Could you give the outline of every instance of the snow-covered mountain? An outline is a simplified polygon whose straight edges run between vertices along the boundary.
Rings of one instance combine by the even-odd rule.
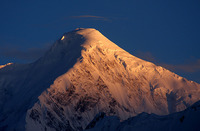
[[[98,31],[94,29],[78,29],[64,34],[51,48],[46,54],[34,63],[21,65],[17,64],[8,65],[0,69],[0,129],[9,131],[14,129],[19,130],[37,131],[53,130],[82,130],[88,125],[99,112],[104,112],[109,116],[113,115],[119,117],[122,121],[143,112],[152,113],[159,115],[165,115],[184,110],[195,102],[200,100],[200,85],[192,81],[189,81],[173,73],[168,70],[149,62],[140,59],[130,54],[116,45],[105,37]]]
[[[199,131],[200,129],[200,100],[193,105],[185,110],[180,112],[174,113],[164,116],[159,116],[155,114],[142,113],[134,117],[132,117],[122,122],[121,123],[119,118],[115,116],[106,116],[105,113],[99,113],[93,120],[86,128],[87,131],[138,131],[187,131]]]
[[[98,31],[94,29],[81,29],[64,35],[59,43],[55,44],[53,49],[57,51],[60,48],[65,48],[64,45],[81,47],[81,50],[77,51],[80,55],[71,69],[56,79],[49,89],[41,94],[39,97],[39,101],[28,111],[26,118],[27,123],[26,128],[28,130],[83,130],[93,118],[97,114],[100,112],[104,112],[108,115],[117,115],[122,121],[132,116],[134,116],[142,112],[153,113],[160,115],[164,115],[183,110],[195,102],[200,99],[199,95],[200,91],[200,85],[194,82],[185,79],[161,67],[133,56],[116,45],[105,37]],[[77,41],[78,37],[82,37],[83,42]]]

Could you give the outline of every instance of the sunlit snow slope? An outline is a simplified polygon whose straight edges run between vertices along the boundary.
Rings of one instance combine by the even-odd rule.
[[[31,91],[39,90],[35,96],[32,92],[30,96],[21,97],[24,98],[30,97],[29,100],[33,97],[40,96],[38,100],[30,110],[29,109],[26,115],[26,129],[29,131],[41,131],[50,130],[54,131],[59,130],[83,130],[99,112],[104,112],[108,115],[114,115],[123,120],[136,115],[142,112],[153,113],[160,115],[164,115],[184,110],[189,106],[200,99],[200,85],[192,81],[189,81],[173,73],[168,70],[149,62],[145,61],[133,56],[116,45],[105,37],[98,31],[94,29],[80,29],[64,34],[64,36],[54,44],[50,51],[36,63],[38,63],[37,71],[39,71],[36,76],[32,73],[30,78],[25,82],[29,81],[29,86],[23,86],[23,88],[30,88]],[[59,76],[50,87],[39,96],[40,90],[44,90],[53,80],[53,79],[60,74],[64,75]],[[45,84],[44,77],[52,77]],[[32,83],[32,78],[35,79],[33,87]],[[26,89],[27,96],[30,92],[30,91]],[[31,107],[30,103],[27,107]],[[41,66],[43,67],[41,72]],[[43,84],[44,88],[41,88]]]

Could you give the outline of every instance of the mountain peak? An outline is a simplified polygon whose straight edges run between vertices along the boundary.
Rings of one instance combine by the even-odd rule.
[[[89,36],[87,35],[95,32],[96,32],[96,35],[98,31],[99,35],[101,34],[98,30],[91,28],[78,28],[74,30],[69,32],[64,33],[61,39],[62,40],[66,39],[67,37],[77,35],[81,35],[85,37],[85,36]]]
[[[83,42],[84,43],[80,42],[79,43],[80,45],[84,47],[92,46],[102,43],[107,44],[105,43],[109,43],[111,45],[115,45],[115,44],[110,42],[110,40],[109,40],[102,34],[97,30],[93,28],[78,28],[70,32],[66,33],[64,33],[64,35],[60,38],[60,42],[63,43],[65,43],[69,41],[76,40],[81,38],[81,39],[85,41]]]
[[[198,100],[199,100],[200,85],[196,83],[193,83],[161,67],[135,57],[119,47],[104,36],[98,31],[94,29],[82,29],[82,28],[64,34],[57,42],[53,51],[54,55],[46,57],[56,60],[54,62],[57,69],[64,65],[66,66],[61,71],[65,70],[66,72],[57,78],[47,91],[42,93],[39,97],[39,101],[27,112],[27,130],[37,127],[38,128],[33,130],[41,130],[40,127],[53,128],[56,130],[61,130],[57,124],[62,125],[64,130],[81,130],[85,128],[97,113],[104,112],[108,115],[116,115],[122,120],[124,120],[131,116],[134,116],[142,112],[153,113],[160,115],[164,115],[183,110]],[[48,124],[49,121],[55,124]],[[52,115],[55,119],[50,119]],[[68,66],[70,62],[71,66]]]
[[[80,57],[86,53],[84,52],[89,52],[93,50],[96,50],[96,48],[105,50],[109,51],[114,50],[123,50],[115,44],[108,39],[102,34],[97,30],[92,28],[77,28],[77,29],[67,33],[64,33],[54,44],[46,54],[40,59],[42,63],[47,60],[50,65],[50,63],[54,63],[57,61],[62,59],[62,61],[71,57],[71,56],[75,56],[76,58],[73,59],[77,59]]]
[[[0,130],[6,128],[5,130],[24,130],[25,121],[26,119],[26,130],[83,130],[98,112],[104,112],[108,115],[115,115],[124,120],[131,116],[134,116],[142,112],[153,113],[163,115],[183,110],[198,100],[199,101],[200,85],[194,82],[190,82],[167,70],[154,64],[140,59],[130,54],[112,42],[95,29],[87,28],[80,28],[65,34],[58,39],[47,53],[36,62],[29,64],[14,66],[10,70],[1,69],[0,72],[0,101],[0,112],[4,115],[0,115]]]

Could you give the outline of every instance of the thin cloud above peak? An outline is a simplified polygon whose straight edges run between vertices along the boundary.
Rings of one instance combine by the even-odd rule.
[[[78,18],[76,19],[81,18],[88,18],[96,20],[110,21],[111,21],[111,20],[107,18],[102,16],[88,15],[80,15],[76,16],[71,16],[71,18]]]

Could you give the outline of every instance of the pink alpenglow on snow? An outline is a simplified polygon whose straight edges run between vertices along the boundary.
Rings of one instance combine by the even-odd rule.
[[[132,55],[121,48],[107,38],[95,29],[89,28],[78,28],[76,30],[63,34],[41,58],[34,62],[29,64],[13,64],[0,69],[0,122],[0,128],[7,131],[12,130],[42,131],[71,130],[84,130],[87,126],[99,112],[103,112],[108,116],[117,116],[122,121],[135,116],[143,112],[152,113],[159,115],[166,115],[177,112],[182,111],[200,99],[200,84],[188,80],[162,67],[143,60]]]

